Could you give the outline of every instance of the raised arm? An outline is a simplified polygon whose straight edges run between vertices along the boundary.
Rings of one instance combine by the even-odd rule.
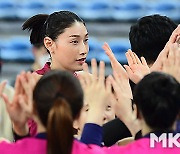
[[[113,98],[112,96],[115,106],[115,112],[118,118],[124,122],[124,123],[128,128],[133,136],[140,130],[140,126],[138,121],[136,117],[136,113],[133,111],[136,111],[136,109],[133,110],[132,107],[132,101],[128,96],[128,95],[125,91],[122,85],[123,85],[123,80],[120,79],[116,73],[114,73],[114,77],[110,76],[109,79],[112,84],[113,88],[115,92],[115,94]]]
[[[123,86],[126,91],[126,94],[128,94],[128,97],[132,99],[132,95],[131,88],[129,83],[129,79],[128,74],[121,64],[119,63],[113,53],[113,52],[107,43],[104,43],[103,48],[105,51],[105,52],[109,58],[111,63],[112,68],[114,73],[116,73],[121,80],[123,80]]]

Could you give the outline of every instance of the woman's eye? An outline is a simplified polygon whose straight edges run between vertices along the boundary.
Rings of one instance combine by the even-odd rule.
[[[88,108],[84,111],[88,112],[89,110],[89,108]]]
[[[108,111],[110,111],[111,110],[111,106],[109,104],[106,109]]]
[[[78,44],[78,41],[76,40],[75,40],[70,43],[77,44]]]
[[[88,38],[83,41],[86,43],[87,43],[89,39]]]

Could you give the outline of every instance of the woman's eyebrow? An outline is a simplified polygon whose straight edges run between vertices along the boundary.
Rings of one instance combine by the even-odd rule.
[[[80,37],[80,35],[78,34],[74,34],[72,35],[68,36],[70,37]],[[88,32],[85,36],[86,38],[88,36]]]
[[[74,35],[70,35],[69,37],[80,37],[80,35],[76,34],[72,34]]]

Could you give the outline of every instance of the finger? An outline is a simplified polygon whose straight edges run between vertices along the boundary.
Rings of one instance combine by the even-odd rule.
[[[111,76],[109,76],[109,81],[110,81],[116,95],[117,97],[117,94],[120,92],[119,87],[119,83],[115,80],[117,79],[115,79]]]
[[[121,77],[120,79],[118,75],[115,71],[113,74],[114,78],[113,78],[120,87],[121,84]]]
[[[33,86],[35,86],[42,76],[43,75],[40,75],[34,72],[34,73],[29,72],[28,71],[27,76],[30,81],[31,77],[33,80],[31,81]]]
[[[78,78],[83,89],[84,91],[86,86],[85,78],[83,74],[79,75],[78,74]]]
[[[142,64],[138,56],[133,52],[134,57],[135,57],[137,65],[138,64]]]
[[[13,95],[18,95],[19,94],[21,90],[20,83],[20,75],[17,75],[15,83],[15,89],[14,87],[15,91],[15,94]]]
[[[176,42],[179,46],[180,44],[180,33],[177,37]]]
[[[5,87],[7,83],[7,81],[4,81],[0,83],[0,96],[1,96]]]
[[[107,78],[106,79],[106,91],[109,93],[113,92],[112,91],[111,87],[112,89],[111,84],[109,77]]]
[[[26,116],[28,116],[32,114],[32,104],[25,101],[25,98],[21,95],[20,94],[18,98],[19,102],[18,100],[20,106],[25,113],[26,113]]]
[[[171,36],[170,37],[169,41],[167,42],[175,43],[177,39],[177,37],[180,33],[180,25],[178,25],[178,27],[173,31]]]
[[[31,104],[33,100],[33,93],[34,87],[37,81],[33,81],[35,80],[32,74],[30,73],[32,72],[26,72],[28,73],[24,74],[24,77],[21,77],[21,82],[23,83],[22,86],[25,93],[25,94],[22,95],[26,101],[24,102],[30,104]]]
[[[133,61],[132,57],[131,57],[129,52],[126,52],[125,54],[127,59],[128,65],[131,66],[134,64]]]
[[[26,77],[27,75],[28,83],[30,85],[28,85],[31,90],[32,91],[33,91],[37,83],[41,77],[42,76],[40,76],[37,74],[29,72],[27,72]]]
[[[145,66],[149,66],[148,65],[145,58],[143,57],[141,57],[142,64]]]
[[[128,65],[124,65],[125,68],[128,75],[131,80],[133,80],[132,75],[133,77],[133,72],[129,66]]]
[[[175,63],[175,58],[174,51],[175,49],[173,43],[170,47],[170,48],[168,56],[168,60],[170,65],[173,66]]]
[[[26,74],[22,75],[24,76],[20,76],[20,80],[22,87],[22,88],[24,92],[25,93],[21,93],[19,94],[23,94],[26,93],[24,94],[29,95],[29,87],[28,83],[29,85]]]
[[[105,51],[110,60],[110,61],[113,71],[117,72],[119,74],[125,75],[126,77],[126,73],[124,69],[120,63],[118,61],[114,55],[111,49],[107,43],[104,43],[103,48]]]
[[[98,75],[97,71],[98,72],[97,68],[97,64],[96,59],[92,59],[91,62],[92,74],[95,79],[97,79],[97,73]]]
[[[6,105],[6,107],[9,107],[11,104],[6,94],[2,94],[2,97]]]
[[[37,75],[38,74],[32,73],[28,71],[26,74],[27,80],[33,88],[36,84],[38,80]]]
[[[133,72],[129,66],[127,65],[123,65],[125,68],[128,74],[131,73],[129,74],[133,74]]]
[[[180,67],[180,46],[179,44],[175,51],[175,65],[178,67]]]
[[[26,102],[23,96],[23,95],[20,94],[18,97],[18,101],[20,106],[23,110],[26,110],[28,105],[27,99]]]
[[[110,47],[107,43],[104,43],[103,47],[102,47],[105,51],[106,54],[109,58],[111,63],[117,62],[117,59],[115,57],[113,52]]]
[[[133,64],[137,64],[136,58],[135,57],[133,53],[129,48],[128,51],[128,52],[132,59],[133,63]],[[129,66],[130,66],[130,65],[129,64]]]
[[[160,71],[162,68],[163,63],[167,58],[169,51],[169,45],[171,44],[167,43],[166,44],[163,50],[161,51],[153,65],[152,65],[150,69],[152,70],[150,71]]]
[[[102,47],[105,51],[110,51],[108,53],[114,54],[113,53],[108,43],[107,44],[106,41]]]
[[[180,56],[179,58],[180,52],[179,54],[180,50],[180,47],[178,43],[174,43],[173,46],[174,60],[174,65],[176,66],[178,62],[179,60],[180,62]]]
[[[87,63],[85,63],[81,66],[83,66],[83,71],[87,73],[89,73],[89,69]]]
[[[23,88],[23,86],[24,82],[21,82],[21,79],[24,78],[25,83],[27,81],[26,72],[22,71],[19,75],[19,94],[24,94],[25,92]]]
[[[33,99],[33,92],[35,87],[37,83],[41,77],[42,76],[40,76],[37,74],[29,72],[27,72],[26,77],[27,75],[28,82],[26,84],[27,89],[27,93],[26,93],[28,97],[28,101],[32,101]]]
[[[105,75],[105,63],[102,61],[100,61],[99,72],[99,82],[104,85]]]
[[[87,85],[91,84],[91,79],[89,73],[89,69],[87,63],[84,63],[83,65],[83,69],[85,77],[85,80],[86,84],[89,84]]]

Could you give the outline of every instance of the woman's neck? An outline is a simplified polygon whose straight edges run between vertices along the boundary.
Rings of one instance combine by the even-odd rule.
[[[64,70],[66,69],[62,67],[59,63],[55,63],[53,60],[51,63],[51,69],[59,69]]]
[[[33,63],[31,67],[32,70],[35,71],[41,69],[41,66],[39,64],[35,63]]]
[[[38,123],[37,132],[38,133],[46,132],[46,128],[42,125],[39,125]]]
[[[46,129],[39,119],[38,117],[35,117],[33,118],[37,125],[37,134],[40,133],[46,132]]]
[[[151,132],[156,131],[152,129],[151,129],[147,124],[143,123],[142,128],[142,136],[144,136],[150,133]]]
[[[160,131],[160,128],[159,130],[157,129],[153,129],[148,126],[145,122],[143,122],[142,127],[142,135],[144,136],[152,132]],[[162,131],[167,132],[165,131],[170,131],[175,130],[174,127],[175,129],[175,124],[174,122],[173,126],[167,129],[163,129]]]
[[[50,66],[52,70],[57,69],[63,70],[64,71],[68,71],[74,73],[74,71],[67,70],[67,69],[63,67],[60,63],[56,63],[52,61],[51,64],[51,66]]]

